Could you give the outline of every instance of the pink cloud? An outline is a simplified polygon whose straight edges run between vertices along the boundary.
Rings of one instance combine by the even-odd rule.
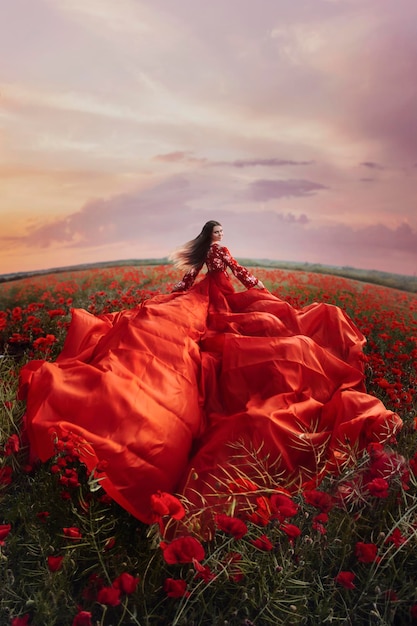
[[[404,222],[395,229],[377,223],[370,226],[354,228],[348,225],[319,226],[313,220],[295,219],[289,216],[269,211],[246,213],[236,219],[230,214],[220,214],[220,221],[224,220],[227,225],[226,236],[236,254],[246,258],[256,258],[315,263],[327,265],[347,266],[365,269],[374,269],[388,272],[411,275],[417,273],[417,231]]]
[[[195,164],[199,164],[203,165],[207,163],[207,158],[202,158],[194,157],[192,151],[175,151],[170,153],[155,155],[154,160],[162,162],[173,163],[177,163],[179,162],[184,163]]]
[[[205,194],[192,180],[177,176],[147,190],[89,202],[78,211],[44,225],[32,227],[26,235],[19,238],[1,237],[2,246],[23,247],[27,249],[64,249],[91,250],[101,251],[111,246],[113,251],[119,247],[119,259],[125,258],[125,249],[135,249],[140,259],[142,250],[159,250],[154,256],[165,256],[175,247],[199,233],[204,222],[215,218],[224,224],[226,245],[230,245],[232,253],[239,257],[344,265],[412,274],[416,268],[417,231],[405,222],[394,228],[378,223],[363,227],[354,227],[349,225],[321,226],[304,212],[261,210],[253,207],[238,211],[223,207],[213,210],[199,207]],[[262,198],[282,197],[286,194],[310,193],[310,185],[285,186],[288,181],[269,181],[284,183],[283,187],[262,188]]]
[[[376,170],[384,170],[385,168],[381,165],[377,163],[368,161],[360,163],[361,166],[371,169]]]
[[[210,160],[205,157],[195,157],[191,151],[174,151],[169,153],[156,155],[153,159],[160,162],[172,163],[199,164],[211,167],[232,167],[240,169],[251,167],[273,167],[296,166],[301,166],[312,165],[313,161],[298,160],[278,158],[262,158],[226,160],[222,161]]]
[[[248,195],[251,200],[262,201],[267,201],[274,198],[295,197],[310,195],[320,190],[327,189],[326,186],[311,181],[299,179],[277,180],[260,179],[252,182],[249,186]]]
[[[181,216],[189,212],[187,204],[197,193],[184,177],[175,177],[147,190],[134,193],[117,195],[108,199],[99,199],[88,202],[80,210],[42,225],[31,227],[26,235],[12,238],[0,237],[0,242],[33,247],[47,248],[58,243],[73,247],[98,247],[108,243],[138,241],[147,237],[157,241],[160,234],[177,227],[181,220]]]
[[[157,155],[153,158],[156,160],[164,162],[174,162],[183,161],[188,159],[190,153],[185,151],[175,151],[170,153]]]
[[[291,166],[302,166],[309,165],[313,164],[313,161],[299,161],[286,159],[276,158],[259,158],[257,159],[239,159],[231,161],[225,161],[215,162],[212,164],[218,166],[220,165],[229,166],[237,168],[258,167],[256,166],[267,167],[281,167],[290,165]]]
[[[417,103],[417,90],[415,78],[415,71],[417,56],[417,40],[416,35],[417,3],[406,0],[398,5],[388,2],[382,2],[378,20],[369,21],[369,26],[363,46],[357,46],[350,56],[345,58],[339,67],[339,79],[337,87],[343,89],[345,95],[343,102],[344,118],[340,122],[341,127],[358,137],[373,141],[385,159],[394,163],[400,160],[406,162],[415,159],[417,142],[417,126],[415,122]],[[350,91],[346,91],[346,79],[348,75],[356,76],[357,80],[352,81]],[[357,73],[354,68],[360,68]]]

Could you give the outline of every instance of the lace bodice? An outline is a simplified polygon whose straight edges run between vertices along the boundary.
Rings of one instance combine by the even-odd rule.
[[[229,267],[238,280],[248,289],[258,284],[258,279],[253,275],[244,267],[238,264],[236,260],[231,255],[227,248],[215,243],[210,246],[205,262],[207,267],[208,273],[217,272],[224,272],[227,276],[227,268]],[[197,276],[205,263],[202,263],[199,267],[190,269],[178,283],[174,287],[174,291],[184,291],[189,289],[193,284]]]

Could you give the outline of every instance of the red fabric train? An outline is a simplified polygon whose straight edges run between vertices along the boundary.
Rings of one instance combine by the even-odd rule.
[[[369,442],[388,440],[401,425],[401,419],[365,390],[362,362],[363,335],[339,307],[317,302],[298,311],[263,288],[235,292],[224,270],[227,264],[247,287],[255,286],[257,280],[231,258],[226,248],[211,246],[215,253],[206,276],[186,291],[153,297],[136,309],[96,317],[81,309],[75,309],[64,347],[56,362],[32,361],[22,369],[20,395],[27,399],[27,429],[33,453],[45,461],[54,454],[54,439],[69,435],[79,440],[81,457],[91,472],[99,463],[106,467],[101,485],[118,504],[146,523],[151,522],[150,497],[158,491],[181,492],[195,505],[222,506],[230,494],[229,483],[243,476],[255,479],[258,484],[273,478],[274,484],[291,489],[319,479],[326,471],[338,471],[353,453],[361,452]],[[194,282],[197,271],[176,287],[185,290]]]

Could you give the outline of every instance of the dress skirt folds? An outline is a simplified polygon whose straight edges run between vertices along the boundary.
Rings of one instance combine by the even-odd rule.
[[[152,522],[150,498],[156,491],[181,492],[195,505],[222,506],[235,480],[245,478],[265,486],[272,477],[275,485],[295,489],[319,480],[327,471],[335,472],[373,441],[387,441],[401,425],[401,420],[376,398],[366,393],[362,365],[364,337],[342,310],[335,306],[317,302],[298,311],[263,288],[236,292],[224,272],[210,272],[187,292],[156,296],[135,309],[96,317],[81,309],[75,309],[63,349],[56,362],[32,361],[22,369],[20,393],[27,401],[26,421],[32,454],[45,461],[55,453],[54,441],[69,436],[78,440],[81,459],[92,472],[99,464],[104,470],[101,483],[106,492],[124,508],[145,523]]]

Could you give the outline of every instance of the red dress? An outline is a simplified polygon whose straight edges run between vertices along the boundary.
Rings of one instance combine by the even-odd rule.
[[[150,496],[157,491],[182,492],[197,506],[203,503],[222,506],[229,498],[235,480],[248,477],[259,486],[267,486],[272,475],[274,485],[297,488],[329,471],[337,471],[351,455],[360,451],[371,441],[386,441],[402,424],[398,416],[385,408],[378,399],[366,393],[362,365],[363,335],[340,308],[319,302],[297,310],[264,289],[251,289],[259,281],[231,257],[227,249],[214,243],[206,260],[208,272],[200,282],[194,283],[198,270],[189,271],[176,287],[178,292],[154,297],[136,309],[98,316],[75,308],[64,347],[56,362],[32,361],[22,369],[20,393],[27,401],[27,429],[33,453],[45,461],[54,454],[54,439],[69,435],[78,439],[81,457],[90,471],[105,466],[102,486],[113,499],[143,522],[151,522]],[[226,271],[228,266],[247,288],[235,293]]]

